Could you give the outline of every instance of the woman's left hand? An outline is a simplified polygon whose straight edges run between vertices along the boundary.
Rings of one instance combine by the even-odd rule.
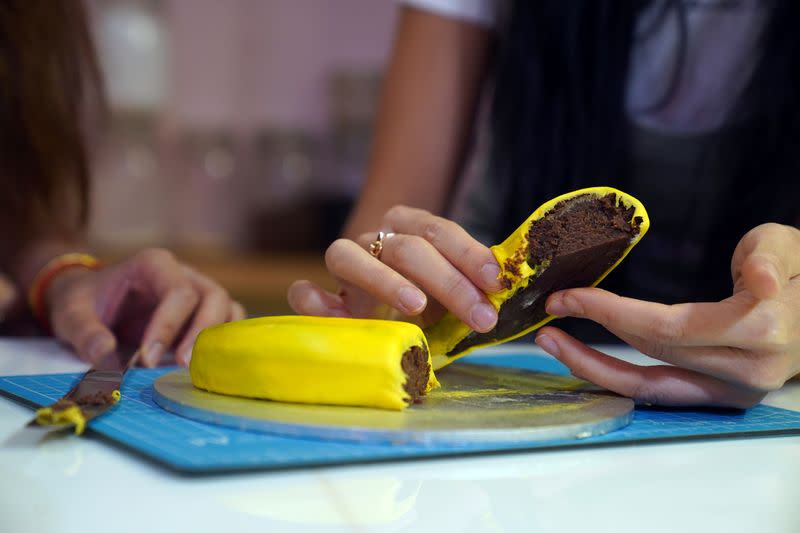
[[[188,364],[195,338],[203,328],[225,322],[245,318],[245,309],[237,302],[233,301],[227,291],[212,280],[179,261],[169,251],[158,249],[146,249],[119,263],[94,271],[82,269],[70,269],[56,277],[48,290],[49,316],[55,336],[73,346],[80,358],[94,363],[114,350],[119,340],[142,347],[141,364],[155,367],[166,352],[173,348],[178,364]]]
[[[546,308],[551,315],[579,317],[595,321],[643,353],[673,365],[639,366],[611,357],[587,346],[555,327],[542,328],[535,339],[539,346],[569,367],[574,375],[644,403],[678,406],[687,405],[721,406],[745,408],[757,404],[768,392],[778,389],[789,379],[800,372],[800,229],[777,224],[764,224],[753,229],[741,239],[732,257],[733,296],[719,302],[667,305],[625,298],[597,288],[570,289],[551,295]]]

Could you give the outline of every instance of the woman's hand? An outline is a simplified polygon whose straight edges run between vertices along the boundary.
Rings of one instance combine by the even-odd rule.
[[[233,301],[225,290],[207,277],[182,264],[168,251],[149,248],[120,263],[94,271],[83,269],[70,269],[57,276],[50,285],[47,296],[50,319],[55,335],[72,345],[82,360],[96,362],[115,349],[118,339],[143,347],[141,362],[146,366],[155,366],[167,350],[175,346],[176,360],[181,364],[188,364],[194,339],[203,328],[224,322],[245,318],[245,311],[240,304]]]
[[[393,235],[384,240],[380,258],[373,257],[367,250],[378,232],[364,234],[355,240],[340,239],[331,244],[325,255],[326,266],[342,287],[337,294],[328,292],[305,280],[297,281],[289,288],[288,301],[297,313],[321,316],[375,317],[382,303],[409,317],[415,317],[418,325],[425,326],[439,319],[447,308],[474,329],[483,332],[490,330],[496,324],[497,314],[484,292],[500,291],[499,267],[491,251],[470,236],[457,224],[423,210],[398,205],[387,212],[379,229]]]
[[[542,328],[537,335],[536,343],[571,369],[575,375],[623,395],[648,403],[664,405],[692,405],[749,407],[759,402],[768,392],[778,389],[790,378],[800,372],[800,231],[792,227],[775,224],[766,224],[749,231],[738,244],[732,259],[733,295],[721,302],[666,305],[624,298],[596,288],[572,289],[550,295],[547,305],[548,314],[587,318],[600,324],[642,352],[672,365],[641,367],[608,356],[583,344],[555,327]]]

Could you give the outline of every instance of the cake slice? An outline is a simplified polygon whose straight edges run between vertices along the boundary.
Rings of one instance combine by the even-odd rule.
[[[426,330],[434,368],[438,369],[476,348],[508,341],[533,331],[554,318],[545,312],[545,303],[550,294],[563,289],[597,285],[628,253],[647,231],[650,223],[644,206],[636,199],[618,190],[607,187],[596,187],[571,192],[549,201],[540,207],[511,235],[502,243],[491,248],[501,268],[500,276],[505,287],[501,292],[486,295],[498,311],[498,322],[494,329],[485,333],[476,332],[450,313]]]
[[[194,386],[215,393],[288,402],[373,407],[400,410],[419,400],[438,383],[433,373],[427,342],[421,329],[414,324],[396,321],[300,316],[276,316],[250,319],[216,326],[203,330],[196,340],[190,365],[190,374]]]

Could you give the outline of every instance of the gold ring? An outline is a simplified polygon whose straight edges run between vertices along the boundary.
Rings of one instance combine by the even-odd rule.
[[[383,241],[395,235],[393,234],[395,233],[379,231],[375,240],[370,243],[368,249],[370,254],[377,259],[379,259],[383,249]]]

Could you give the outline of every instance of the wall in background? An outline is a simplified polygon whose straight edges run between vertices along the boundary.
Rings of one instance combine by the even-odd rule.
[[[179,124],[209,126],[234,125],[253,128],[263,124],[322,132],[327,126],[327,82],[332,72],[342,68],[371,71],[381,69],[389,51],[395,13],[395,2],[391,0],[225,0],[169,0],[164,2],[164,11],[170,30],[173,76],[169,116]]]
[[[341,198],[352,197],[360,182],[380,75],[390,48],[396,8],[394,0],[94,0],[93,5],[99,45],[115,108],[110,133],[97,151],[92,236],[96,243],[123,247],[150,244],[220,248],[283,248],[296,243],[298,248],[319,246],[314,236],[346,207]],[[296,231],[287,241],[275,240],[275,220]]]

